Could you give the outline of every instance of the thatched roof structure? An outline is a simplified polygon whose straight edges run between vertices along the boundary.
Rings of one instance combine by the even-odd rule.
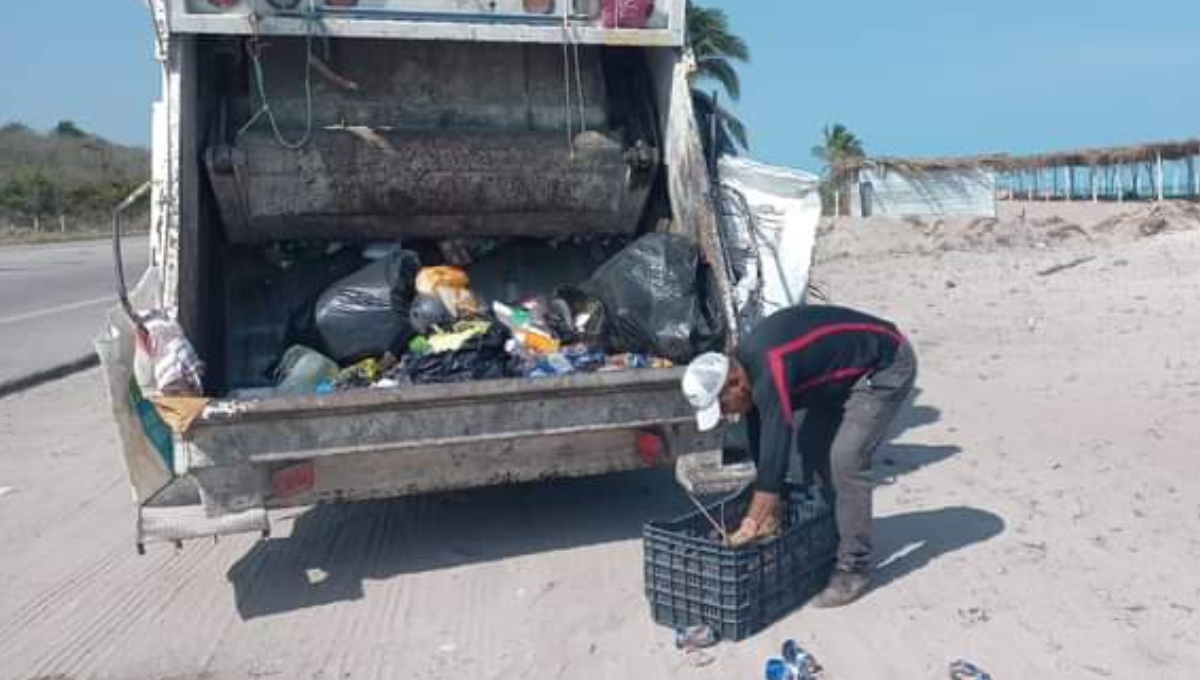
[[[1006,154],[997,154],[963,157],[927,158],[902,158],[888,157],[856,159],[844,165],[841,170],[845,171],[867,168],[891,168],[899,171],[918,172],[972,168],[985,168],[1004,172],[1078,166],[1106,166],[1137,163],[1154,162],[1161,156],[1163,161],[1177,161],[1200,155],[1200,139],[1186,140],[1121,147],[1085,149],[1025,156],[1014,156]]]

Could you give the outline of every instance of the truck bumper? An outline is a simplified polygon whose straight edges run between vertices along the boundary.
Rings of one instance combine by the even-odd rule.
[[[273,508],[400,497],[409,495],[594,475],[670,465],[681,455],[717,449],[720,441],[696,431],[691,410],[679,393],[680,369],[591,374],[541,380],[509,380],[451,385],[417,386],[394,391],[365,391],[328,396],[214,403],[176,445],[176,474],[194,481],[206,519],[232,518]]]

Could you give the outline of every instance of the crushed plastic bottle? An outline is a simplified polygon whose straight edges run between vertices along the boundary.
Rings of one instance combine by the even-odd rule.
[[[955,661],[950,665],[949,674],[951,680],[992,680],[992,676],[973,664],[964,660],[960,659]]]
[[[681,650],[696,649],[704,649],[716,645],[719,639],[715,630],[706,625],[697,625],[684,628],[676,629],[676,648]]]
[[[581,345],[576,345],[563,350],[562,355],[569,361],[576,371],[585,372],[594,372],[604,367],[607,362],[607,356],[602,352],[597,350],[593,350]]]
[[[575,372],[575,368],[569,360],[560,353],[543,355],[538,357],[534,369],[529,373],[529,377],[536,378],[542,378],[555,377],[569,375]]]
[[[317,351],[300,345],[296,345],[288,349],[283,356],[275,373],[276,383],[279,393],[297,395],[314,393],[321,384],[326,382],[333,383],[336,379],[339,372],[338,365]]]

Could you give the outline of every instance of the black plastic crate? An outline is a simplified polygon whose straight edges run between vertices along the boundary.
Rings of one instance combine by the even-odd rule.
[[[738,641],[756,634],[803,605],[827,585],[835,565],[838,537],[831,502],[818,490],[790,493],[780,537],[736,549],[724,546],[712,525],[699,511],[674,521],[648,523],[644,530],[645,586],[654,621],[675,628],[704,624],[713,628],[722,639]],[[736,530],[750,503],[751,490],[709,507],[710,514],[731,532]]]

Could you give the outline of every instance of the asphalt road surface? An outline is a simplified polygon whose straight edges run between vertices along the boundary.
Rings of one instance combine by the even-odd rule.
[[[92,350],[92,340],[99,331],[106,312],[115,300],[115,289],[111,245],[108,241],[87,241],[50,245],[0,247],[0,384],[80,358]],[[131,285],[136,282],[148,259],[146,238],[127,239],[125,244],[126,274]]]

